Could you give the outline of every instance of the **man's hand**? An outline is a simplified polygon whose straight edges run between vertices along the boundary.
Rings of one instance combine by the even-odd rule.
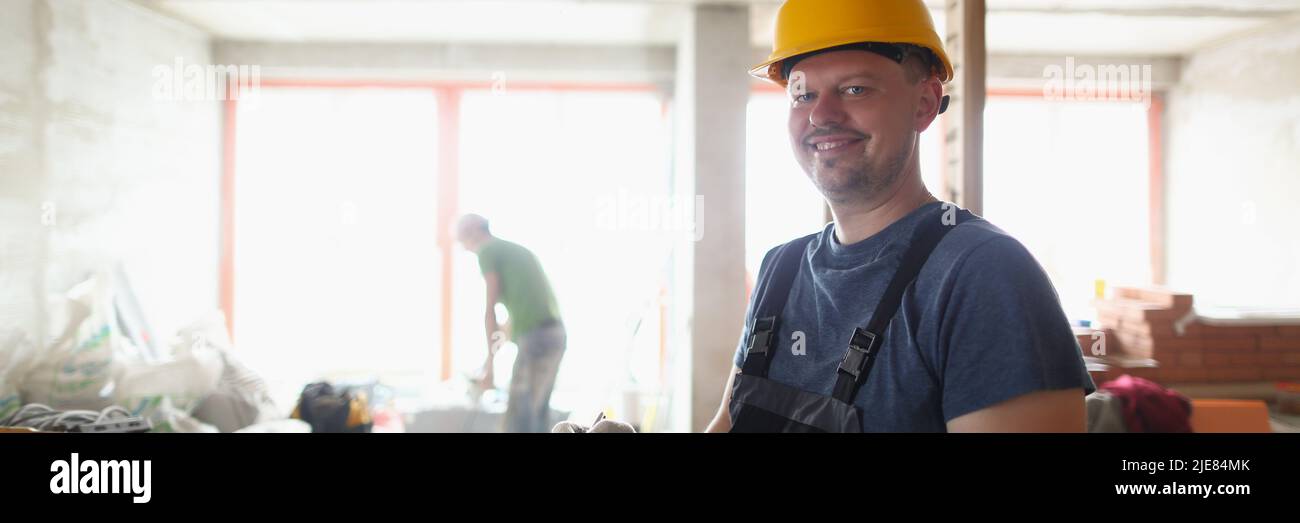
[[[591,427],[568,421],[561,422],[554,426],[551,431],[553,433],[636,433],[635,427],[627,423],[610,419],[606,419],[603,413],[601,413]]]
[[[495,389],[493,363],[491,356],[480,372],[476,382],[484,391]]]
[[[732,422],[729,414],[730,403],[735,377],[741,370],[733,365],[724,389],[720,405],[715,417],[705,430],[708,433],[724,433],[730,431]]]

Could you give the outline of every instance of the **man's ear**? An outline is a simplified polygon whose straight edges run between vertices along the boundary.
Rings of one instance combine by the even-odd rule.
[[[917,85],[919,99],[915,116],[915,131],[920,132],[927,130],[933,123],[941,112],[944,99],[943,86],[936,76],[931,76]]]

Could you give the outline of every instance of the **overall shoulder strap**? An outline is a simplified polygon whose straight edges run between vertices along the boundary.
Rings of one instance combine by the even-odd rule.
[[[743,374],[766,378],[770,364],[773,342],[779,327],[779,317],[785,305],[794,280],[799,272],[807,246],[816,234],[797,239],[778,248],[765,273],[760,275],[760,281],[755,290],[756,295],[754,308],[749,327],[750,334],[746,341],[746,355],[742,370]]]
[[[877,354],[882,344],[884,332],[899,308],[904,293],[915,279],[935,248],[946,235],[959,224],[975,218],[974,214],[960,209],[953,213],[949,212],[949,204],[944,204],[939,211],[922,218],[913,234],[912,242],[904,254],[896,271],[865,327],[855,329],[844,357],[838,369],[833,395],[837,399],[851,404],[857,392],[868,376]]]

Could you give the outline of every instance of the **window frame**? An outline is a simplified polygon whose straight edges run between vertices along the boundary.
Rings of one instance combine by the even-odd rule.
[[[461,124],[460,105],[463,92],[470,90],[499,89],[501,84],[491,81],[416,81],[360,79],[313,79],[276,78],[261,80],[259,88],[411,89],[432,90],[438,101],[438,165],[436,175],[438,192],[437,209],[438,231],[436,237],[441,262],[439,327],[440,379],[444,381],[452,379],[453,331],[452,307],[455,243],[448,225],[454,222],[458,215],[460,167],[459,157]],[[237,180],[238,96],[233,95],[238,86],[230,86],[223,106],[222,161],[220,180],[219,285],[219,308],[225,314],[227,331],[231,340],[235,340],[234,317],[234,289],[237,276],[234,269],[234,252],[236,243],[235,216],[235,185]],[[660,92],[656,85],[648,83],[520,82],[511,82],[508,89],[516,90],[562,92]],[[662,114],[668,116],[669,100],[662,100]],[[661,355],[667,351],[661,340]]]

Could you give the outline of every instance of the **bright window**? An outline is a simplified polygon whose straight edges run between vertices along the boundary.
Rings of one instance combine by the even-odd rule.
[[[417,90],[264,88],[259,99],[239,103],[236,190],[234,322],[236,343],[242,357],[291,400],[305,382],[323,377],[345,378],[360,375],[412,374],[432,381],[438,373],[438,331],[439,261],[436,243],[437,105],[434,92]]]
[[[1142,284],[1150,282],[1148,134],[1146,108],[1139,103],[1046,101],[1041,99],[995,97],[988,100],[985,117],[984,216],[1024,243],[1050,275],[1070,319],[1090,319],[1095,282]]]
[[[764,255],[772,248],[802,236],[819,231],[826,223],[824,200],[797,162],[789,144],[787,128],[789,102],[786,94],[762,92],[751,95],[747,112],[746,237],[746,264],[750,285],[754,283]]]
[[[524,245],[536,254],[554,287],[568,334],[568,345],[551,404],[558,409],[622,408],[620,395],[630,388],[653,389],[660,379],[659,298],[668,281],[670,234],[680,233],[681,217],[693,203],[670,201],[671,132],[659,98],[654,92],[591,91],[471,90],[463,94],[461,121],[460,210],[487,216],[495,236]],[[460,375],[474,371],[482,362],[487,348],[483,328],[483,284],[475,256],[457,248],[454,291],[454,368]],[[507,384],[515,348],[507,344],[497,362],[498,382]]]

